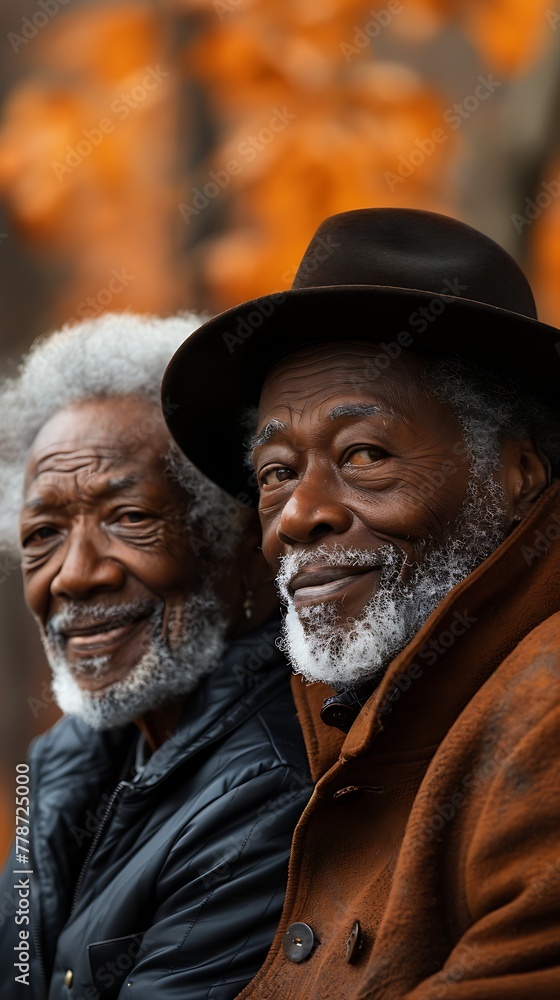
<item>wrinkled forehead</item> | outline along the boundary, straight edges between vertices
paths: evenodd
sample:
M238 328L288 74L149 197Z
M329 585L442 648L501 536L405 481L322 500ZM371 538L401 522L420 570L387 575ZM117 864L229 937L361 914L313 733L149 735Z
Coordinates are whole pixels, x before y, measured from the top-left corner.
M169 450L171 440L163 420L152 414L154 407L148 400L120 398L76 403L59 410L50 417L39 431L27 455L25 479L27 484L32 480L49 473L68 473L77 475L84 470L112 473L117 470L134 470L138 465L153 470L158 465L162 465Z
M285 406L291 409L302 409L306 406L341 397L346 403L361 402L375 403L394 411L409 414L425 406L427 401L436 402L427 386L424 375L428 362L425 355L400 348L399 344L352 341L342 341L307 346L282 358L270 369L265 378L259 404L259 418L277 408Z

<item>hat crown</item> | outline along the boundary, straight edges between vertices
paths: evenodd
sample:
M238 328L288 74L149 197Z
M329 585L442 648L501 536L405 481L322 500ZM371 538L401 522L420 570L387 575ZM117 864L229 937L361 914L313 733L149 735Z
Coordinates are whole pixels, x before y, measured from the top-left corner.
M421 290L439 295L452 295L498 307L536 319L537 312L532 292L524 273L511 256L493 240L462 222L436 213L407 209L364 209L339 214L327 218L316 231L304 255L292 285L293 289L329 286L367 285Z

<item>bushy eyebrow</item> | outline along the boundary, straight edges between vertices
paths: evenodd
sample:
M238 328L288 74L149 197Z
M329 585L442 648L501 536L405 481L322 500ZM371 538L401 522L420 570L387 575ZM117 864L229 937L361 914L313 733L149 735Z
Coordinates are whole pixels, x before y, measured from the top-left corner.
M106 483L102 484L96 493L97 497L102 499L110 497L130 487L135 486L141 481L141 476L134 474L130 474L123 476L109 479ZM35 496L28 499L24 504L22 509L25 511L34 511L66 506L66 502L60 497L53 499L46 500L40 496Z
M365 417L377 414L383 412L381 407L374 404L353 404L349 403L339 405L333 408L329 413L330 420L333 421L342 417ZM277 419L273 419L268 422L260 433L249 440L248 449L249 453L268 442L273 435L278 432L286 429L287 424Z
M365 417L381 413L382 409L378 406L373 404L369 405L365 404L349 404L340 405L333 408L329 413L330 420L333 421L342 417Z
M131 473L131 474L113 478L107 481L105 488L106 491L112 493L129 488L129 487L138 485L142 478L140 475Z
M45 500L41 497L32 497L23 504L22 509L24 511L34 511L45 507ZM49 505L53 507L53 504Z
M261 446L267 442L276 433L286 429L286 424L278 419L273 419L268 422L260 433L252 438L249 443L249 450L251 451L257 447Z

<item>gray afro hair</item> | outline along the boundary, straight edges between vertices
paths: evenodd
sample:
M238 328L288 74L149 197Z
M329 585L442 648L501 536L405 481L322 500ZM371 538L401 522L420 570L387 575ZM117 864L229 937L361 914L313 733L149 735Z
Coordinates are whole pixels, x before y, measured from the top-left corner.
M181 344L206 318L186 312L169 318L110 313L63 329L36 341L21 363L17 375L0 383L0 550L13 556L18 553L18 515L22 500L25 464L28 451L40 429L56 411L78 401L127 395L141 396L154 403L154 419L163 419L159 405L161 379L168 362ZM231 554L242 529L240 506L195 469L173 444L168 457L168 473L189 493L188 530L196 554L210 559Z

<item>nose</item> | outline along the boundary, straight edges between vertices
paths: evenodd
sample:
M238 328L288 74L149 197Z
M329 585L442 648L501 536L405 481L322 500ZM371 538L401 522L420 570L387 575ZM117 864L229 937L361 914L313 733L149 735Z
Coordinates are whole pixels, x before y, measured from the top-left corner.
M340 488L337 482L322 468L308 471L294 490L282 511L278 527L278 538L285 544L292 544L317 542L330 533L341 534L349 530L353 519L352 513L345 505L338 494Z
M51 592L53 596L77 599L85 599L99 592L118 590L124 585L126 573L120 563L109 557L107 550L108 542L85 525L73 530L67 540L62 555L62 562L58 572L51 582Z

